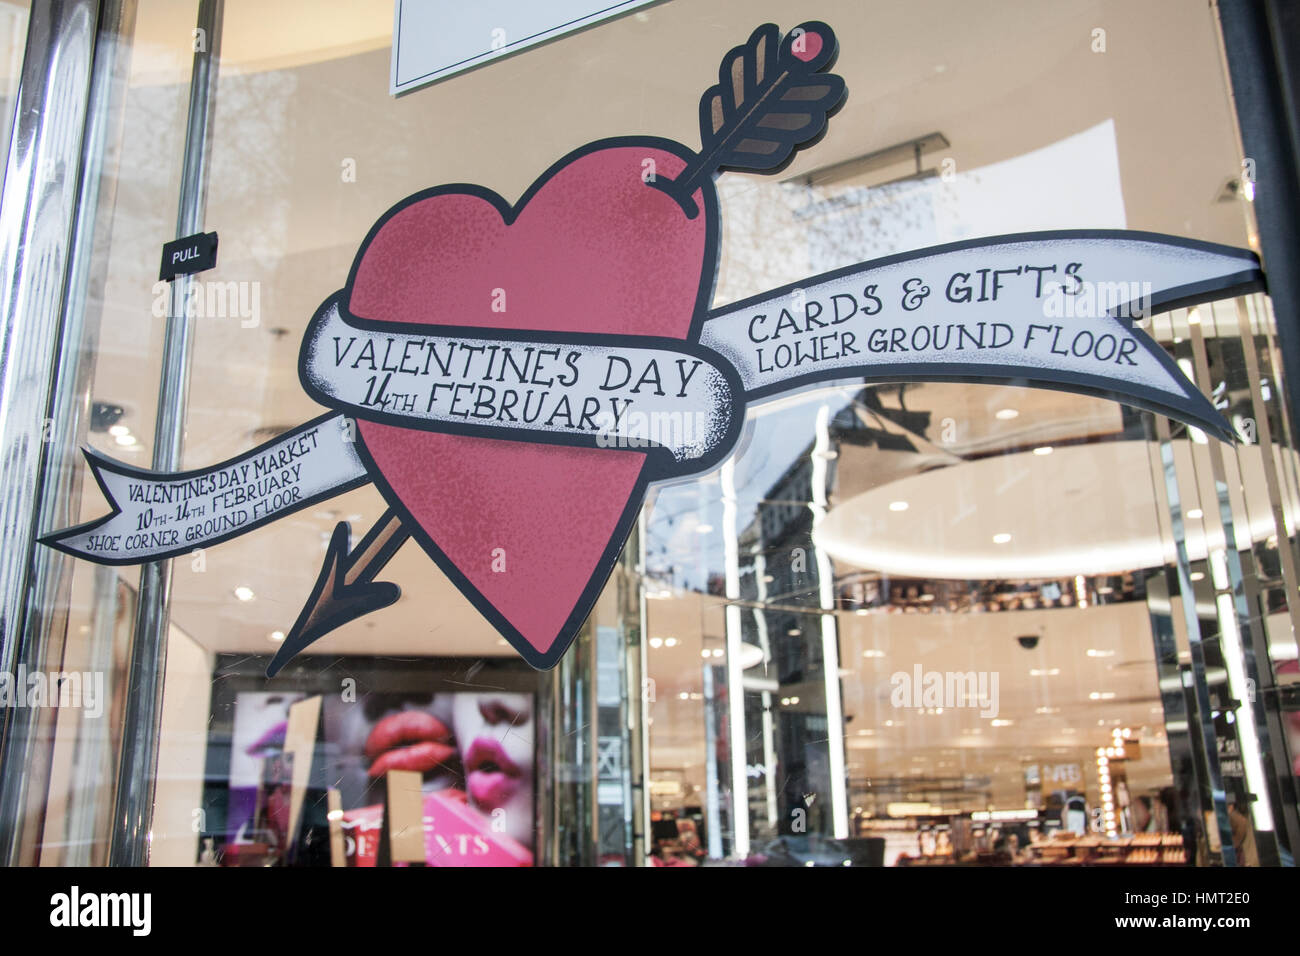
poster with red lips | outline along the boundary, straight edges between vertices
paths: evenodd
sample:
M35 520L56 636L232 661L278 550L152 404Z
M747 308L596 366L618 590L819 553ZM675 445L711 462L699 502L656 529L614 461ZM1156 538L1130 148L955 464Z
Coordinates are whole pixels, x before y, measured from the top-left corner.
M538 737L534 721L540 676L519 659L439 657L395 659L362 655L303 658L267 690L266 658L224 653L214 659L199 848L211 843L215 859L224 866L398 866L413 863L436 866L531 866L536 843ZM395 774L401 778L396 823L418 834L395 855L380 847Z
M107 517L42 537L45 544L101 564L141 564L213 545L365 483L374 483L389 507L355 545L347 522L336 526L314 588L267 670L268 677L331 630L395 603L401 589L376 577L391 557L412 539L496 630L536 669L552 668L573 641L617 561L651 484L710 472L743 445L747 406L821 384L926 381L1007 383L1103 396L1182 421L1221 441L1235 441L1234 429L1141 326L1152 312L1263 288L1263 273L1253 252L1171 236L1120 230L1055 231L975 239L866 261L715 308L713 301L723 222L714 178L725 171L769 175L818 142L847 90L832 68L838 43L828 24L810 20L785 33L767 23L727 54L698 104L700 148L644 134L584 144L552 165L514 203L478 183L442 185L405 197L381 216L364 239L342 288L329 291L304 333L299 359L300 384L328 412L232 460L191 472L158 475L86 451L87 461L112 510Z
M355 702L327 697L324 715L326 777L338 789L343 810L343 828L349 865L376 866L386 775L395 770L419 773L423 798L424 863L433 866L532 866L535 824L533 697L530 693L495 691L363 694Z

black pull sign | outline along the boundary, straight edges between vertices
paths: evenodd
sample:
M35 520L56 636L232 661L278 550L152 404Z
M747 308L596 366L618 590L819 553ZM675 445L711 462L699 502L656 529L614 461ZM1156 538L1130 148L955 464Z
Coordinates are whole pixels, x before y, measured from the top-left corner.
M164 244L159 279L165 281L170 281L178 276L197 273L215 267L218 242L217 232L211 232L177 239Z

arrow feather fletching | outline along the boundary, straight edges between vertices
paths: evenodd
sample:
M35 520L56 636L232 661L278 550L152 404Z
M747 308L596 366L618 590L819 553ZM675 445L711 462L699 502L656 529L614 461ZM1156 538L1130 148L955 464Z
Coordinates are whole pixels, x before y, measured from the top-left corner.
M816 138L825 128L828 114L846 94L844 80L837 75L819 72L831 63L836 52L836 39L830 27L819 21L811 21L794 28L783 40L775 23L761 25L744 44L729 51L720 64L719 81L701 96L699 111L702 149L675 180L660 180L651 184L672 194L688 211L695 212L690 196L703 178L723 169L770 172L784 165L801 146Z

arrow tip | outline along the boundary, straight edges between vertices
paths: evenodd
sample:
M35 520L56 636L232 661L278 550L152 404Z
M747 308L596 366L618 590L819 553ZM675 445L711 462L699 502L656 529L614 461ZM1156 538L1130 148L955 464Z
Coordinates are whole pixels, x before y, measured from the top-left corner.
M357 581L351 584L347 583L346 576L352 565L350 550L350 525L340 521L332 534L325 559L311 596L267 668L267 678L274 677L286 663L309 645L336 629L364 615L391 605L401 597L401 588L392 582Z

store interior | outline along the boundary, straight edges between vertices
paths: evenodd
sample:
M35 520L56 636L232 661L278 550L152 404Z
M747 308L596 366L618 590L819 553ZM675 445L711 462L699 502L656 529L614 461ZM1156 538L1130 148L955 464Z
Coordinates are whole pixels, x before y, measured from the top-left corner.
M1232 417L1272 423L1271 438L1213 453L1203 434L1104 399L1004 384L842 382L753 407L736 458L712 473L652 489L626 561L574 653L597 655L597 629L617 628L643 674L640 706L650 815L641 846L654 863L1083 864L1178 865L1214 861L1220 837L1202 807L1177 669L1193 666L1184 603L1167 585L1185 569L1203 626L1219 620L1212 556L1236 552L1268 612L1252 617L1275 664L1297 660L1292 610L1269 596L1281 586L1278 522L1300 513L1296 453L1289 447L1268 302L1260 295L1159 316L1148 328ZM907 6L830 0L817 14L836 28L849 95L824 140L775 178L726 173L718 180L724 226L715 306L864 259L970 237L1049 229L1143 229L1249 248L1255 244L1211 14L1189 17L1179 3L1012 4L981 15L959 0L933 2L923 31ZM696 143L696 103L723 52L759 23L791 16L776 0L663 3L400 98L387 94L392 2L303 4L294 30L269 29L258 3L226 2L205 224L221 233L220 260L199 310L185 423L184 466L193 469L232 457L321 413L297 380L298 345L316 306L342 285L362 236L392 202L439 182L476 182L515 198L555 159L591 139L640 132ZM270 682L256 679L308 597L337 523L361 536L386 508L376 489L365 486L175 563L151 862L192 866L238 839L205 845L212 787L235 787L235 727L239 692L285 694L284 707L334 690L324 680L338 661L372 676L363 692L425 694L432 714L454 729L457 693L515 695L539 724L529 775L537 857L555 841L554 750L545 749L556 675L533 673L413 541L384 570L403 590L397 604L339 628L309 649L310 668ZM107 136L87 318L85 445L141 468L151 461L166 295L155 282L158 243L174 231L195 3L142 0L120 64L119 119ZM41 864L103 860L138 570L68 563L64 667L109 671L110 721L59 716L41 836ZM88 522L105 511L94 482L81 473L74 519ZM1260 837L1281 828L1255 805L1248 827ZM1206 680L1223 688L1239 677L1211 659ZM638 599L630 606L613 592L631 580ZM1240 776L1258 792L1261 771L1245 765ZM976 699L950 691L969 675ZM1273 385L1248 395L1250 374ZM1176 651L1161 657L1166 623Z

